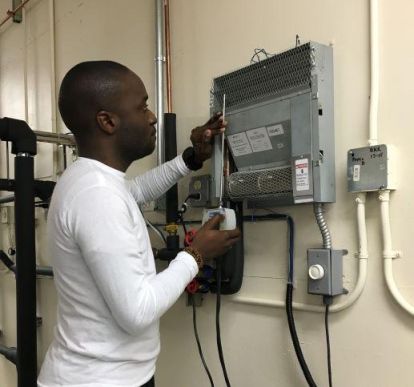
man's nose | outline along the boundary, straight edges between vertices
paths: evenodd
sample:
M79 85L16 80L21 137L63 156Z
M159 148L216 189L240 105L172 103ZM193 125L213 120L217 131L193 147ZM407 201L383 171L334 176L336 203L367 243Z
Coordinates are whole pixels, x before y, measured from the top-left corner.
M157 122L157 118L153 112L151 111L150 119L150 123L151 125L155 125Z

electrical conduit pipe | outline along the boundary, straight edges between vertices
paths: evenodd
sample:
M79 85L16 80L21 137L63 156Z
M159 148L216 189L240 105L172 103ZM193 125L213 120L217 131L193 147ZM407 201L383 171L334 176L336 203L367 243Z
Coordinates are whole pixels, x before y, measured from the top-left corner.
M358 236L359 251L356 255L358 259L358 275L356 284L351 293L347 295L345 299L341 302L334 303L330 308L330 312L339 312L351 306L360 296L365 286L367 275L368 256L366 222L365 211L366 193L358 193L355 200L357 204L357 214ZM285 308L285 300L273 300L253 297L237 296L231 297L232 302L251 305L272 307L279 308ZM325 313L325 307L323 306L313 305L302 303L293 302L293 310L322 313Z
M397 258L401 256L401 252L393 250L392 245L392 241L390 219L389 210L390 194L389 190L380 191L378 198L380 202L382 228L383 244L384 273L388 288L394 298L401 307L411 315L414 316L414 306L407 302L400 292L395 282L393 274L393 259Z

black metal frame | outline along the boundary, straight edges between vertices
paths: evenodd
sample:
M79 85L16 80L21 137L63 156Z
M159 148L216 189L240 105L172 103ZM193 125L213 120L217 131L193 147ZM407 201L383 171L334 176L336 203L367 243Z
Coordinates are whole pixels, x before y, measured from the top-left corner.
M36 292L36 264L34 200L36 195L44 200L51 196L55 182L42 182L34 180L34 157L37 152L36 136L26 122L9 118L2 118L0 122L0 140L12 142L12 152L15 156L15 180L0 179L0 190L14 192L15 210L16 256L15 272L16 276L17 348L0 347L0 353L17 365L18 387L37 387L37 345Z

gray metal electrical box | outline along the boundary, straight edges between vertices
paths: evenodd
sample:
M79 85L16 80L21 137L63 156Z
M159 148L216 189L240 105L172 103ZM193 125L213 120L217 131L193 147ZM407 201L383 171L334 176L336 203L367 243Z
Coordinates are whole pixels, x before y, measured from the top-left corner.
M360 192L377 191L383 189L396 189L396 171L395 164L396 160L395 150L391 145L380 144L382 145L370 146L348 150L347 165L348 192Z
M344 293L343 284L343 255L348 252L342 250L322 249L308 249L308 272L309 276L308 281L308 293L312 294L330 296L336 296Z
M334 106L333 101L333 62L332 47L310 42L214 79L211 94L211 112L222 111L223 94L226 94L226 118L228 125L226 132L226 141L231 157L225 155L225 159L233 159L235 168L225 176L225 195L233 201L247 200L248 204L253 206L268 205L278 205L311 202L335 202ZM212 167L212 198L220 197L221 152L220 139L216 137ZM224 167L225 172L232 163L227 161Z

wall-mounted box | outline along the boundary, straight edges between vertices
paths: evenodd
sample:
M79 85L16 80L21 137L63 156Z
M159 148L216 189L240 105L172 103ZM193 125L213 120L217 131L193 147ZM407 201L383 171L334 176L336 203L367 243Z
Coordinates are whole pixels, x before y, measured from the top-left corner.
M381 144L381 145L363 147L349 150L347 157L347 170L348 192L363 192L376 191L386 189L393 190L397 188L396 150L392 145Z
M294 48L214 79L211 94L211 112L222 110L223 95L226 94L226 120L228 124L225 134L229 150L235 167L226 179L226 195L233 201L247 200L248 205L267 206L311 202L335 202L334 104L333 99L333 47L311 42ZM212 199L220 196L221 153L220 138L216 136L214 149L212 183Z

